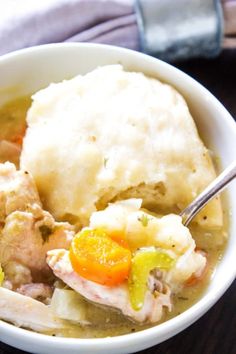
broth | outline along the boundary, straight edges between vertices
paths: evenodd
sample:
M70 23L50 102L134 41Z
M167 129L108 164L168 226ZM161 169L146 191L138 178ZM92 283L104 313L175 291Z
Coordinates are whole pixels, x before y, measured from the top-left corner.
M208 230L201 228L193 223L191 224L190 229L192 235L195 240L197 247L203 250L207 253L208 265L206 273L203 279L195 285L186 287L180 293L173 295L173 311L170 313L166 313L161 322L163 322L179 315L198 301L206 289L218 263L221 259L224 252L227 239L228 220L227 213L224 211L224 228L220 230ZM31 103L30 97L22 97L11 102L0 108L0 162L10 161L14 163L18 166L21 147L21 140L26 128L26 113ZM54 332L48 332L44 334L69 337L92 338L120 335L145 329L155 325L139 325L126 319L124 316L116 313L114 321L114 312L110 310L106 310L108 314L107 321L100 326L90 326L82 327L78 325L69 325L67 329ZM3 141L12 143L19 147L18 152L6 153L7 145L1 146ZM94 305L91 305L91 313L93 313ZM226 203L223 201L224 210L226 209ZM98 312L105 311L98 308Z
M26 115L27 111L30 106L31 102L31 97L22 97L6 104L2 107L0 107L0 163L7 161L13 162L18 168L19 163L19 159L21 148L22 140L26 127Z

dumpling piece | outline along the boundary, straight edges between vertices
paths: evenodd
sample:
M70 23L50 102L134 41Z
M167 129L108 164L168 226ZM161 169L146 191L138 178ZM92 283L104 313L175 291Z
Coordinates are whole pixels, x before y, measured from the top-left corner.
M215 171L208 151L200 139L185 100L174 88L157 80L136 72L127 72L119 65L112 65L99 68L83 76L80 75L70 80L55 84L33 95L33 103L27 115L28 128L25 136L21 158L21 168L31 171L45 206L56 218L71 220L79 223L86 224L92 212L104 208L110 201L135 197L142 198L144 207L166 209L171 208L182 209L200 193L202 189L214 179ZM215 198L198 217L198 222L207 226L222 226L222 213L220 201Z

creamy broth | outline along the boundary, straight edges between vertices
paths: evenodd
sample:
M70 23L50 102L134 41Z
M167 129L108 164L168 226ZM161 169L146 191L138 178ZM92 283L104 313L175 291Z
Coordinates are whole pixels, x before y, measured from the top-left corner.
M207 230L193 224L190 227L191 233L196 242L198 248L205 251L207 254L208 265L203 279L194 285L185 287L181 292L173 296L172 300L174 305L172 313L166 313L163 317L162 322L177 316L198 301L206 289L217 265L221 259L226 245L228 224L228 217L226 212L224 212L224 226L223 230ZM21 140L26 128L26 113L31 103L30 97L24 97L13 101L0 108L0 144L3 142L9 142L17 145L20 150L7 153L6 149L7 145L0 145L0 162L4 162L9 160L18 166L19 162L19 157L21 146ZM71 337L90 338L112 336L124 334L141 330L154 325L139 325L126 319L126 318L116 312L99 308L97 309L98 316L103 316L105 324L101 325L89 326L83 328L77 325L70 325L66 330L55 332L46 332L50 335ZM95 309L94 305L91 305L91 318L93 318ZM226 211L226 203L223 201L224 209ZM106 310L107 315L103 315ZM171 211L176 213L176 210Z
M0 163L7 161L13 162L18 168L19 162L19 158L22 141L23 136L26 128L26 113L31 103L30 97L21 97L6 104L2 107L0 107Z

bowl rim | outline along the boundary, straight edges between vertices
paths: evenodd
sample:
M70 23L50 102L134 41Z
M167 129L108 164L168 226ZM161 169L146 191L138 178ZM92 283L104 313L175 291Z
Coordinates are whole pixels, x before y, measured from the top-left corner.
M0 331L5 334L10 334L15 337L19 336L26 341L30 342L34 341L46 347L52 347L56 348L55 344L62 345L71 348L97 350L101 349L105 350L118 348L120 344L125 345L129 348L131 341L141 348L146 348L148 345L142 346L141 344L151 342L156 335L161 336L166 340L189 326L205 313L211 307L212 307L228 288L235 278L236 274L236 265L229 274L225 274L224 281L214 292L210 290L205 294L193 305L188 309L179 315L167 321L147 329L142 330L138 332L130 333L112 337L98 338L79 338L57 337L50 336L14 326L15 325L0 320ZM51 44L46 44L18 50L4 55L0 56L0 64L31 54L36 54L45 51L63 50L66 48L77 48L86 49L91 48L106 51L112 51L122 56L132 56L139 60L145 59L146 62L154 64L158 62L159 68L165 68L175 75L178 75L202 94L206 94L210 99L212 105L215 105L229 125L234 132L236 138L236 125L234 119L226 109L212 93L194 79L179 69L169 64L151 56L125 48L102 44L90 43L55 43Z

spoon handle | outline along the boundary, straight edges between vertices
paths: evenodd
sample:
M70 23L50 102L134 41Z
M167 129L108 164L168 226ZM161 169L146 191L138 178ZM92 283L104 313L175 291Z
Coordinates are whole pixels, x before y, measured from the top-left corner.
M202 191L193 202L184 209L180 214L180 215L182 217L183 223L186 227L187 226L193 218L205 205L208 202L213 198L227 186L236 176L236 160L228 166L212 183L207 186L207 188Z

